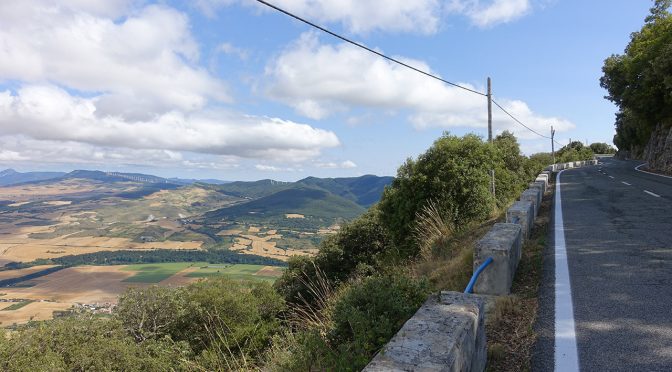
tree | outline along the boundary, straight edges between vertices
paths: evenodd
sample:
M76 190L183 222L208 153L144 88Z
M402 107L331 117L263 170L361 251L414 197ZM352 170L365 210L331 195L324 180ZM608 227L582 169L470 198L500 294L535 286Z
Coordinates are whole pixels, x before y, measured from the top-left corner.
M628 150L638 153L643 149L655 127L661 124L667 126L672 125L672 17L669 11L672 0L656 0L641 30L633 33L623 55L613 55L606 59L603 66L603 75L600 80L600 85L608 91L606 98L615 103L620 108L615 124L617 132L613 142L621 149Z
M414 256L419 252L419 247L413 238L413 230L417 214L432 201L436 204L440 213L458 229L465 226L472 221L484 219L493 211L495 204L490 188L490 170L495 168L495 147L486 143L479 137L470 133L462 138L445 133L425 153L420 155L417 160L409 159L398 169L397 176L391 185L386 188L380 201L381 219L401 255L407 257Z

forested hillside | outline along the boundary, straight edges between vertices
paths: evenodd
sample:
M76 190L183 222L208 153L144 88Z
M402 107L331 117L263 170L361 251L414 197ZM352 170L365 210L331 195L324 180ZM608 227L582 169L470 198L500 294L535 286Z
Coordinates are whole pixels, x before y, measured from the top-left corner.
M615 121L616 132L614 143L619 149L619 156L641 158L649 162L649 167L662 171L672 172L672 85L672 16L669 11L672 0L656 0L654 5L641 30L632 33L630 41L622 55L613 55L606 59L603 68L603 76L600 80L600 85L608 91L606 98L615 103L619 108Z

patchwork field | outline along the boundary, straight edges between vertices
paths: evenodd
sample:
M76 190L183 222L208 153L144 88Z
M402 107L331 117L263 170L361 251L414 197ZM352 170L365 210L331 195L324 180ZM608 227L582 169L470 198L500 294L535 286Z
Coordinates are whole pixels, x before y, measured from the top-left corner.
M31 320L42 320L51 318L54 310L65 310L74 306L92 306L96 308L108 309L116 303L119 295L129 287L141 287L150 285L181 286L213 276L226 276L236 280L272 282L282 274L282 268L258 265L216 265L199 262L170 263L106 266L82 266L67 268L45 276L19 284L19 286L0 288L0 327L27 322ZM18 272L29 269L0 272L9 278L12 271L17 271L13 277L20 276Z

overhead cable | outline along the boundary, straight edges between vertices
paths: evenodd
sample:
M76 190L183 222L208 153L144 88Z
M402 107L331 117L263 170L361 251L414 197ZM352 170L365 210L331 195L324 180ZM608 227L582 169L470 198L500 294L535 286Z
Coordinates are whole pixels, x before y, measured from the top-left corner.
M258 0L256 1L285 14L293 18L344 41L395 63L432 78L447 84L481 96L486 96L486 94L480 92L458 84L446 80L430 73L426 72L394 58L372 49L336 33L296 15L275 5L269 3L263 0Z

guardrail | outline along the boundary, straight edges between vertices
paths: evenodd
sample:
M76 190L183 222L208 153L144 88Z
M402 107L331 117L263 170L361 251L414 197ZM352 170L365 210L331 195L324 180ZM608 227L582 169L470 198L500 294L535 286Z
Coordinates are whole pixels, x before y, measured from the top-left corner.
M515 202L506 212L506 223L497 223L474 247L474 272L464 292L442 292L437 296L432 296L374 358L364 370L368 372L389 371L414 371L425 370L448 371L484 371L487 359L484 314L484 298L479 294L502 295L509 294L514 275L522 255L522 242L528 238L543 196L547 189L553 171L587 165L596 165L597 160L552 165L542 172L521 196L520 201Z

